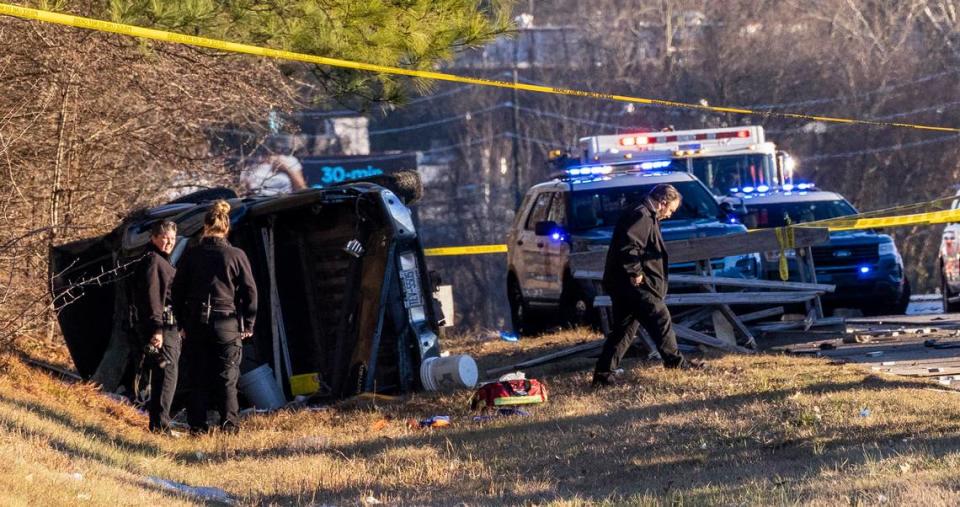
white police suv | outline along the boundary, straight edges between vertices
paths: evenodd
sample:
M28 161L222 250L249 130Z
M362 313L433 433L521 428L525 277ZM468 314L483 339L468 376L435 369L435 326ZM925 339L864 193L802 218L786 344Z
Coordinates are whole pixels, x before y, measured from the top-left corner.
M745 231L744 226L722 209L710 191L689 172L663 172L669 163L644 162L625 166L578 166L565 169L565 175L529 188L507 236L508 256L507 289L514 331L528 334L552 325L586 323L592 316L593 288L573 278L569 263L569 253L607 247L611 239L613 229L622 211L640 202L655 185L665 183L673 185L683 196L682 205L672 217L660 224L665 241L740 233ZM762 269L759 253L712 260L712 266L717 276L758 277ZM694 263L669 265L670 272L694 272Z

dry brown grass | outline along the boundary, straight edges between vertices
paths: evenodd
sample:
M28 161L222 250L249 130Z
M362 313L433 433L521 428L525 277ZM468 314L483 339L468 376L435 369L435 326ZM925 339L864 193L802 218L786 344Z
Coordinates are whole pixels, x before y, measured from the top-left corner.
M191 504L193 499L173 495L143 483L147 475L225 489L243 505L360 504L371 498L387 504L666 504L899 504L954 505L960 502L960 481L954 471L960 463L960 397L924 382L876 376L855 367L830 365L815 359L762 355L718 357L709 372L676 372L634 361L628 363L627 385L596 393L587 387L590 359L580 359L530 372L549 383L552 399L529 417L474 424L465 404L468 394L419 394L401 402L356 400L321 411L282 412L248 419L240 436L216 435L175 440L147 434L145 417L128 406L98 394L88 386L63 384L7 358L0 365L0 503L16 505L90 505ZM565 332L515 343L458 338L447 341L447 348L474 353L485 367L595 337L583 332ZM437 414L453 415L454 426L435 430L410 429L404 420Z

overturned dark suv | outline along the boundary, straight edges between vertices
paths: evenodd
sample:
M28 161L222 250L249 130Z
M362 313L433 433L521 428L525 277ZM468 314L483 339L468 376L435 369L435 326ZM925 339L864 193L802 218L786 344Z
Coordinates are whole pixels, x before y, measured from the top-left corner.
M245 342L241 374L268 363L278 375L288 398L295 393L288 379L302 375L315 375L321 397L342 398L361 392L397 393L421 389L420 366L425 358L438 356L438 327L430 291L432 284L407 202L418 197L398 188L394 191L372 182L355 182L334 187L307 190L284 196L237 198L235 194L189 196L165 205L133 213L109 234L51 248L52 297L65 306L58 317L69 350L79 373L112 391L122 383L130 349L136 344L126 315L130 298L129 275L148 242L151 224L166 219L178 224L178 241L170 260L175 264L201 229L203 216L211 203L203 198L226 197L231 205L231 243L248 253L261 297L253 338Z

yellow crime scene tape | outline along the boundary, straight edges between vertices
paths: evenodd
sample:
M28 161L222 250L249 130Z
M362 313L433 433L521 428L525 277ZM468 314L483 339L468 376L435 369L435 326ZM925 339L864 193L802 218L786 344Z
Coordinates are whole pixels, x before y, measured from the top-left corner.
M480 245L466 246L448 247L428 248L424 249L425 256L448 256L505 253L507 252L507 244L494 244L492 245Z
M801 227L812 228L827 228L832 232L920 225L934 225L947 223L960 222L960 209L954 209L880 217L874 216L879 213L894 214L902 210L912 210L954 200L955 196L922 203L916 203L899 207L880 210L842 218L796 224L784 227L778 227L775 231L781 252L794 248L795 240L794 230ZM426 256L445 256L507 253L507 244L483 245L430 248L424 250ZM781 273L787 268L785 256L781 255L780 269Z
M401 68L312 55L268 48L129 25L0 3L0 15L7 15L21 18L91 30L208 48L223 51L378 73L407 76L425 79L453 82L557 95L572 96L675 108L682 108L713 112L807 120L834 123L905 128L923 130L960 133L960 128L917 124L858 119L785 112L760 111L734 107L711 106L702 104L647 98L532 84L511 82L437 72Z

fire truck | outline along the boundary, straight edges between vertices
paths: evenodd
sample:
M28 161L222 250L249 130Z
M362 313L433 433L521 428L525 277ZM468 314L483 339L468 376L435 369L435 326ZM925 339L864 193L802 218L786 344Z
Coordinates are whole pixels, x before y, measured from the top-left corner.
M580 151L577 163L587 165L581 170L592 171L591 166L613 166L636 165L640 168L691 172L716 195L721 196L741 191L775 187L793 183L794 160L785 152L778 151L774 143L766 141L761 125L677 131L648 132L587 137L580 139Z

